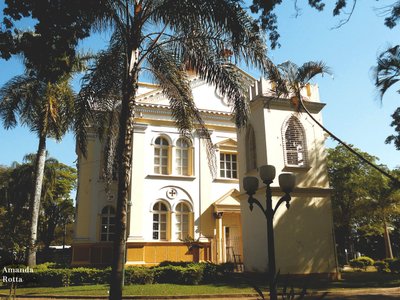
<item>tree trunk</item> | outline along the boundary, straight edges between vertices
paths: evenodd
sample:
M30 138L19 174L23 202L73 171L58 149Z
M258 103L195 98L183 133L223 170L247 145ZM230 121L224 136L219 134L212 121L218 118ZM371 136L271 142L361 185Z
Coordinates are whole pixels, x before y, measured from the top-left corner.
M30 240L28 248L27 263L28 266L32 267L36 265L36 254L37 250L36 245L38 232L38 223L40 207L41 194L46 156L46 136L42 134L39 139L39 144L36 158L35 169L35 182L32 201L31 206L31 217L30 236Z
M384 234L385 250L385 254L386 258L390 258L391 259L393 258L393 254L391 244L390 238L389 231L387 226L386 217L384 217Z
M128 82L127 91L123 97L121 110L119 134L117 150L118 172L118 189L116 213L116 232L114 238L113 257L109 299L116 300L122 299L122 292L124 276L125 255L126 247L127 217L127 208L129 193L130 181L132 169L132 147L133 137L134 111L135 103L134 98L137 88L137 74L134 74Z

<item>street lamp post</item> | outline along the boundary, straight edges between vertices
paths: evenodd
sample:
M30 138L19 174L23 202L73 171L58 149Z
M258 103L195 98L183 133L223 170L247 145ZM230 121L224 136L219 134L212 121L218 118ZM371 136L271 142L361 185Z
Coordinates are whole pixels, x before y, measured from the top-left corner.
M286 206L289 210L291 197L290 194L293 190L295 185L295 175L291 173L281 173L278 178L281 189L285 194L279 200L273 209L271 184L275 178L276 172L275 167L271 165L264 165L259 168L259 174L261 179L266 186L266 203L265 207L255 198L253 196L258 189L259 181L257 177L244 177L243 184L244 188L249 196L248 201L251 212L253 210L254 204L261 209L267 221L267 230L268 264L270 298L270 300L277 300L277 295L275 278L276 274L275 252L274 239L274 233L273 222L274 216L277 210L282 203L286 202Z

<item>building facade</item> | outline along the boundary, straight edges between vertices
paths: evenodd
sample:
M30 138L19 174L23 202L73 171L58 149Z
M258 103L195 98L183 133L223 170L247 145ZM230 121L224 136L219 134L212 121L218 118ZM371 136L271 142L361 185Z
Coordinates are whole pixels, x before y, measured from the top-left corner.
M275 224L277 256L277 265L283 273L313 273L334 274L336 269L330 197L324 154L325 135L306 115L296 112L290 101L274 99L269 92L271 84L264 80L258 81L247 75L251 113L249 126L237 132L233 120L231 109L226 100L215 88L196 77L191 78L193 96L205 123L211 134L216 170L211 170L209 152L201 133L195 130L188 136L181 136L172 119L168 101L157 85L141 84L137 104L133 143L132 177L130 187L130 203L126 258L126 265L154 265L164 261L183 261L244 262L245 271L266 271L266 231L261 213L249 210L246 197L240 186L239 178L257 174L256 168L265 164L275 164L278 172L291 171L297 174L298 182L291 210L279 212ZM79 181L73 249L73 265L106 265L110 263L115 222L115 210L116 186L112 186L110 196L106 192L101 170L103 145L96 135L92 134L88 140L88 157L78 155ZM320 120L323 104L319 102L318 88L310 85L304 93L308 100L310 110ZM274 187L274 196L279 194L278 188ZM263 192L261 188L257 196L261 199Z
M181 136L171 116L168 100L157 86L149 84L141 84L137 105L132 149L133 153L127 245L127 265L154 265L166 260L173 261L212 261L220 263L229 261L240 260L242 256L242 245L240 211L240 205L237 198L239 185L238 160L236 132L230 107L227 102L214 88L198 78L192 77L191 82L194 99L210 132L215 150L211 158L208 153L206 142L201 137L201 132L196 130L189 136ZM107 196L102 175L103 145L95 133L88 138L88 154L86 158L78 154L79 182L73 250L73 265L105 265L110 263L115 222L116 194L116 185L111 187L111 196ZM211 171L209 161L215 157L217 169ZM255 81L250 76L248 81Z
M273 208L283 194L279 187L278 177L281 172L293 172L296 176L296 188L291 194L292 198L289 210L283 204L276 213L274 220L276 263L276 270L283 274L314 274L336 278L338 274L335 246L329 184L324 147L326 136L321 128L305 113L297 110L289 99L275 99L271 93L271 83L262 79L251 87L251 116L247 130L238 131L239 177L252 176L259 177L257 167L264 165L274 165L276 169L276 178L272 184ZM244 263L247 272L263 272L267 270L267 242L266 219L261 210L256 207L251 212L248 203L248 197L241 186L240 198L243 233ZM318 87L314 85L307 85L302 92L305 105L315 119L322 123L321 111L325 104L320 102ZM255 196L265 206L265 185L259 180L261 184Z

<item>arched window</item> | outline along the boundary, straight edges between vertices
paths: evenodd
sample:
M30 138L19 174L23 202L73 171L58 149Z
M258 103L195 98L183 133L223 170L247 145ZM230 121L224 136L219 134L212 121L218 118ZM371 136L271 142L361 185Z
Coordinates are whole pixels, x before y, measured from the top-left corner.
M115 229L115 209L111 206L106 206L102 209L101 216L101 241L112 241L114 237Z
M176 213L176 222L175 231L176 239L182 240L186 238L190 235L189 224L190 226L190 209L188 205L184 203L179 203L176 207L175 211Z
M162 174L167 175L169 172L169 143L166 139L162 137L158 137L155 141L154 150L154 173L157 174Z
M305 133L303 127L300 122L296 117L292 116L285 124L283 128L284 155L285 159L285 164L288 166L304 167L307 166L307 147Z
M246 150L247 148L246 155L246 167L247 171L250 171L257 168L257 163L256 146L256 142L255 135L253 127L250 124L249 126L246 133Z
M162 202L157 202L153 207L153 239L156 240L167 240L167 239L169 235L168 225L169 221L169 214L167 206Z
M183 138L179 138L176 143L176 152L175 150L176 156L176 163L175 167L176 171L176 174L181 175L190 175L189 172L189 156L190 152L189 149L190 145L187 139Z

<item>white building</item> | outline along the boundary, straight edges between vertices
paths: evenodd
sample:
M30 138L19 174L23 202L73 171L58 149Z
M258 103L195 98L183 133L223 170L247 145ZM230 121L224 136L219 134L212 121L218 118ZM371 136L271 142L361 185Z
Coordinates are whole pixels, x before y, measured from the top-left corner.
M268 81L258 81L247 75L252 113L250 127L242 130L237 134L231 110L226 101L213 87L194 76L191 82L194 98L212 138L218 170L213 175L210 169L205 143L196 130L188 137L182 137L176 128L169 109L169 102L157 85L141 84L137 104L133 143L132 180L130 190L131 209L128 218L127 265L155 265L165 260L180 261L211 261L219 263L229 261L244 261L246 271L261 271L265 269L265 255L266 243L265 222L256 211L249 213L246 196L239 192L239 178L249 174L256 174L256 167L267 163L274 164L279 172L289 170L295 172L299 179L292 207L289 212L282 211L277 219L275 228L278 266L286 273L335 273L334 247L328 183L324 155L324 135L305 115L296 113L287 100L273 100L268 94ZM89 139L87 159L79 155L79 184L77 210L73 248L73 265L104 265L110 262L114 225L115 198L107 197L101 177L102 144L94 133ZM310 87L308 91L311 100L310 107L319 119L323 104L319 103L318 87ZM195 242L186 243L182 240L190 236ZM291 253L284 253L288 246Z

